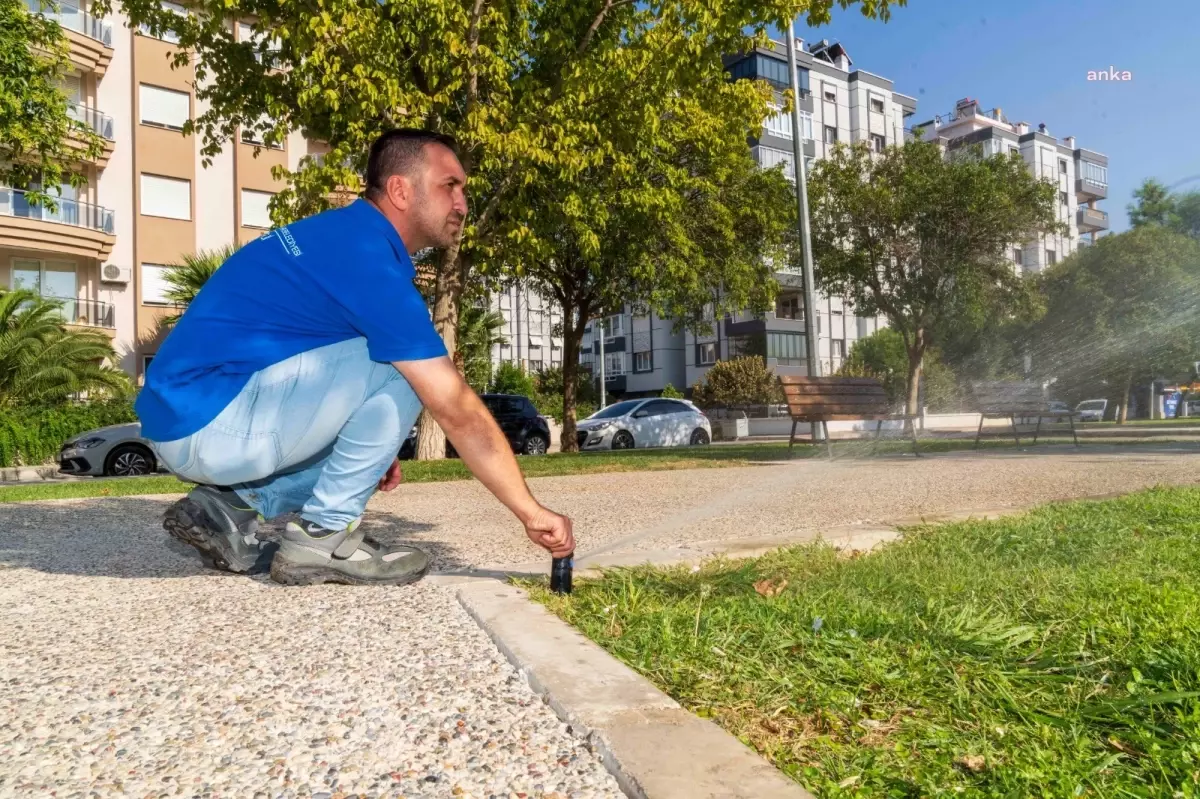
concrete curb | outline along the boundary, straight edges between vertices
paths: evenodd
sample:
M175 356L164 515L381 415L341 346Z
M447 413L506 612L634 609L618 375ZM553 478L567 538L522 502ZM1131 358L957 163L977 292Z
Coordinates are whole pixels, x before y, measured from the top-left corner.
M457 591L459 601L531 686L575 733L589 743L627 796L636 799L814 799L811 795L717 725L698 718L560 619L530 600L520 589L493 580L470 582Z
M15 482L32 482L53 481L66 482L78 479L70 476L60 474L57 465L44 465L40 466L8 467L0 468L0 483Z

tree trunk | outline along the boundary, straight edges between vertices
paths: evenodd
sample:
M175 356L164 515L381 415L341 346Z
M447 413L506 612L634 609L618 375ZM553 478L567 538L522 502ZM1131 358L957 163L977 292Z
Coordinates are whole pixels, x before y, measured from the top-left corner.
M468 266L465 256L460 256L457 243L444 252L437 268L433 317L434 325L452 358L457 354L457 326L464 280ZM423 410L420 416L418 438L415 456L417 460L433 460L444 459L446 455L446 436L427 411ZM461 365L461 359L456 359L456 364Z
M1117 422L1122 425L1126 423L1128 419L1128 409L1133 382L1133 378L1130 374L1125 381L1124 390L1121 401L1119 414Z
M920 384L923 367L923 357L925 349L924 331L917 329L912 344L908 349L908 359L909 357L907 384L906 415L915 416L920 413ZM905 425L914 425L916 421L910 419Z
M579 368L579 357L584 329L587 321L587 310L572 303L563 303L564 334L563 349L563 413L560 443L562 452L577 452L579 448L576 438L577 392Z

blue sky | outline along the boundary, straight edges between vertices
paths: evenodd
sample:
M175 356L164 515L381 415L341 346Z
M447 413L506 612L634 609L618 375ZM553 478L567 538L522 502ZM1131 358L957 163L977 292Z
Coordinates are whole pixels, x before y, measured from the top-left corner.
M1115 0L1006 0L994 4L970 0L910 0L908 7L895 9L889 23L863 19L856 5L845 11L835 8L831 25L811 29L799 19L795 33L808 41L824 38L841 40L857 67L895 81L895 90L918 99L917 123L952 110L957 99L973 97L988 109L999 105L1010 120L1046 125L1057 138L1074 134L1078 145L1109 156L1109 196L1100 206L1108 211L1114 233L1128 228L1126 205L1144 178L1155 177L1170 186L1189 177L1198 178L1182 188L1200 189L1200 4L1197 0L1157 0L1141 4ZM1116 83L1088 82L1086 72L1111 67L1132 72L1132 81Z

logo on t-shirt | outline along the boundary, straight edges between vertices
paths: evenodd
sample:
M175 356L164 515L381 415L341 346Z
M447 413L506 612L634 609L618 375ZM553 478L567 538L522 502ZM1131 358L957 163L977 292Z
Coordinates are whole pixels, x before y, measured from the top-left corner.
M278 238L285 249L293 256L300 256L302 252L291 233L287 227L281 227L272 232Z

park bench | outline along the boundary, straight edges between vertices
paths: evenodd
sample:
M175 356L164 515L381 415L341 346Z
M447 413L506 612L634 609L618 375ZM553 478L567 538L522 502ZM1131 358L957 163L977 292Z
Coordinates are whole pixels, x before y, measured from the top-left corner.
M975 442L975 448L979 447L985 420L989 418L1006 418L1010 420L1013 438L1019 447L1020 441L1017 420L1037 417L1033 443L1037 444L1043 419L1058 420L1066 419L1070 424L1075 446L1079 446L1072 410L1053 410L1040 385L1026 382L975 382L970 385L976 411L980 413L980 421Z
M800 422L809 422L814 445L817 424L821 424L824 431L828 457L833 458L832 446L828 428L828 421L877 421L871 452L876 452L884 421L905 421L911 433L914 454L920 457L914 419L911 415L894 413L883 386L879 380L870 378L780 376L779 380L792 421L789 448L789 456L796 441L796 429Z

